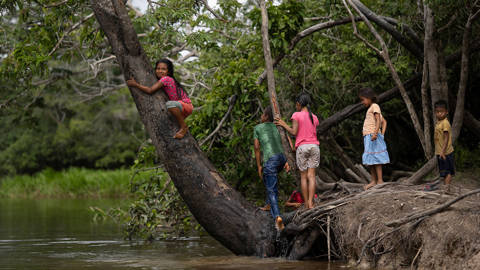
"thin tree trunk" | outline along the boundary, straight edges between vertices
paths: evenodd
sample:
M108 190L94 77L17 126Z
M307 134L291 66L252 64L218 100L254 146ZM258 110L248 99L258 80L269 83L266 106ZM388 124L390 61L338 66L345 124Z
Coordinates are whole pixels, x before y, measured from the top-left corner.
M390 59L387 46L383 39L376 30L362 11L358 8L357 3L362 4L357 0L348 0L349 3L356 11L362 18L371 32L375 37L381 46L381 51L375 48L370 44L365 39L360 36L356 29L355 22L351 21L355 28L355 34L360 38L368 45L378 53L384 60L387 65L394 80L400 91L401 96L405 103L416 132L426 156L426 146L425 142L424 133L416 112L414 107L400 78L394 66ZM353 20L353 15L351 15L351 16ZM348 11L350 11L347 6Z
M441 99L442 99L448 102L448 87L444 73L446 69L443 62L445 61L440 61L440 55L438 43L434 38L435 28L433 12L425 2L424 7L424 24L425 30L424 49L425 57L427 58L429 74L429 81L431 92L432 111L434 103Z
M472 33L472 24L475 19L480 15L480 9L474 14L470 13L463 35L462 48L462 55L460 75L459 88L457 96L457 100L456 105L455 112L452 125L452 140L454 143L459 136L463 122L464 114L465 94L467 86L469 69L470 38Z
M431 135L431 123L432 117L431 113L430 106L428 91L428 62L425 56L423 66L422 83L421 87L422 107L424 126L424 133L426 148L425 150L427 158L432 158L433 154Z
M178 128L178 124L168 112L165 105L167 99L162 90L152 95L145 94L134 88L130 90L142 120L159 156L161 162L170 176L180 194L199 223L204 227L206 231L235 254L265 256L271 256L275 254L275 233L271 228L273 221L269 214L262 211L258 212L253 205L249 203L237 192L228 185L224 179L205 156L192 136L188 134L181 140L173 139L173 135ZM126 79L133 78L145 85L152 85L156 80L152 67L141 46L122 0L91 0L91 6L100 25L107 37Z
M267 83L268 91L270 99L270 103L273 109L274 117L281 117L281 114L277 98L275 87L275 82L272 59L271 54L268 32L268 15L266 5L264 0L258 0L261 9L262 23L261 31L262 33L262 40L265 62L267 74ZM300 177L297 169L296 168L296 164L295 155L292 149L291 141L290 141L286 130L279 126L278 125L278 129L281 136L282 142L283 147L289 164L292 171L295 175L297 180L297 184L299 184Z

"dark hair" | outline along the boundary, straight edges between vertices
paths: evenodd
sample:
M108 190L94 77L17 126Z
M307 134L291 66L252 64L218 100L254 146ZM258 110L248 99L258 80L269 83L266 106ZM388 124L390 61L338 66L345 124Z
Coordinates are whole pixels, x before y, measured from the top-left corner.
M188 97L188 95L184 89L183 88L182 84L175 78L174 73L174 67L173 63L169 60L164 58L157 61L155 65L155 69L157 67L159 63L163 63L167 65L167 75L172 78L175 82L176 85L177 97L181 99L182 97L184 95ZM157 77L157 79L161 79L159 78ZM183 91L183 95L182 94Z
M273 111L271 105L269 105L265 108L264 113L267 117L269 122L273 122L274 118L273 115Z
M296 102L299 103L302 108L305 107L306 107L309 113L310 121L311 119L312 124L314 124L314 122L312 114L310 109L310 105L312 102L309 94L305 92L303 92L299 94L296 99Z
M377 96L373 90L374 89L372 89L368 87L364 87L366 88L361 88L358 92L359 97L362 97L370 99L371 101L375 103L377 100Z
M446 101L444 100L439 100L434 103L434 108L438 108L439 107L443 108L448 111L448 105Z

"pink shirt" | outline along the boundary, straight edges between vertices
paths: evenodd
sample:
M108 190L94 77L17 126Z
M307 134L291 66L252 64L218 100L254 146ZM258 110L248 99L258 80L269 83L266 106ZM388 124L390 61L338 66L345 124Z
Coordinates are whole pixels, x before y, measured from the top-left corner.
M177 101L181 100L182 102L189 103L191 104L191 100L188 97L183 89L180 89L180 93L181 97L178 97L177 93L177 89L175 81L172 77L167 76L163 76L160 80L163 84L163 89L168 96L170 101L171 100L173 101Z
M298 129L296 137L295 147L305 144L314 144L319 145L319 142L317 138L316 128L319 124L318 118L312 112L313 121L313 125L312 123L308 111L299 111L301 112L296 112L292 115L291 119L297 121L298 125Z

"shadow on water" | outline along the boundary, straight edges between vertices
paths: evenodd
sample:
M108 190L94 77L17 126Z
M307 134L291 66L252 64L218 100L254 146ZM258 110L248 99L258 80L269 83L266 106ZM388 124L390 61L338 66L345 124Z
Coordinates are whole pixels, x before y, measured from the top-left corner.
M88 211L88 206L98 206L105 208L116 206L124 202L116 200L23 200L1 199L0 204L0 269L126 269L253 269L257 270L266 269L325 269L336 270L345 268L340 264L328 264L324 262L306 261L289 261L281 259L261 259L253 257L235 256L213 239L209 237L196 237L159 241L148 244L141 242L124 241L120 226L110 222L96 223L92 222L92 214Z

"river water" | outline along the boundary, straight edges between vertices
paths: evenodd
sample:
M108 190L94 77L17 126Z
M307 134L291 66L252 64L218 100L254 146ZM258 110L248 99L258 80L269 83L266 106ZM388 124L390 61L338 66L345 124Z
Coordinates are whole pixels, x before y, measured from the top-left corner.
M325 262L313 261L289 261L281 259L261 259L253 257L236 256L209 236L157 241L150 244L140 241L127 241L123 239L122 229L116 224L109 222L93 223L92 214L88 209L91 205L106 208L119 205L122 201L94 200L54 200L48 199L32 200L0 199L0 269L67 269L71 270L80 269L233 269L252 269L256 270L267 269L327 269L331 270L346 269L340 264L329 264Z

